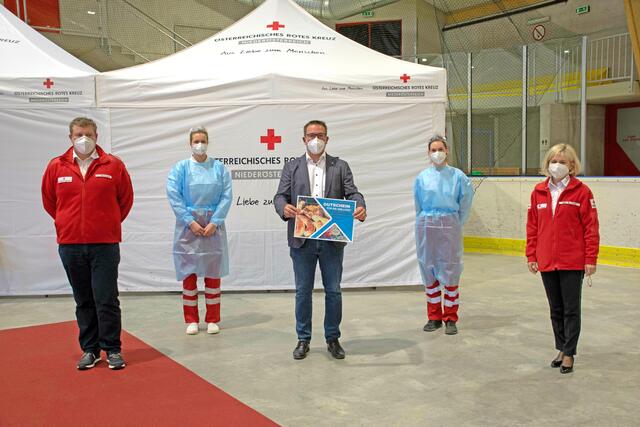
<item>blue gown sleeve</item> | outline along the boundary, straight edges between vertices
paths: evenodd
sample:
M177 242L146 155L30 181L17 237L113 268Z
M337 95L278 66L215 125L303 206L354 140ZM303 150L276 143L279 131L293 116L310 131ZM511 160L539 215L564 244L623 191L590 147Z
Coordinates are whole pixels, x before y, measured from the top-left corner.
M460 191L458 203L459 203L459 216L460 222L463 226L465 224L469 216L474 195L473 187L469 178L465 175L461 173L459 176L460 184Z
M194 220L194 218L187 208L184 198L183 190L184 186L185 173L184 168L186 167L183 162L179 162L173 167L168 176L166 188L167 196L170 204L178 221L182 222L187 228Z
M413 192L414 190L414 203L416 214L416 216L418 216L422 210L421 206L422 206L421 198L420 179L421 174L419 174L415 179Z
M222 167L223 185L223 189L219 201L210 221L218 227L223 224L224 220L225 220L231 205L232 199L232 183L231 176L229 172L226 168Z

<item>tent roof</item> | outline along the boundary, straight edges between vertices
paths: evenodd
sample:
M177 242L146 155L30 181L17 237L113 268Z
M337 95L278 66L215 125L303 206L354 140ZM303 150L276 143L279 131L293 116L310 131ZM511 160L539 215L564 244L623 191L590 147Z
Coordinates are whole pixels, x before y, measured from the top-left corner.
M0 64L0 77L19 77L23 78L34 77L38 78L45 77L63 77L84 76L97 74L96 70L76 58L40 34L18 18L4 7L0 5L0 56L2 60Z
M0 4L0 108L17 108L87 106L95 106L95 88L94 77L98 72L59 47L23 22Z
M313 17L291 0L268 0L262 5L227 29L189 48L154 62L101 74L97 78L98 104L102 106L136 105L145 106L207 105L294 102L308 103L313 100L336 102L378 101L391 102L445 102L446 90L446 73L444 69L416 64L396 59L369 49L337 33Z

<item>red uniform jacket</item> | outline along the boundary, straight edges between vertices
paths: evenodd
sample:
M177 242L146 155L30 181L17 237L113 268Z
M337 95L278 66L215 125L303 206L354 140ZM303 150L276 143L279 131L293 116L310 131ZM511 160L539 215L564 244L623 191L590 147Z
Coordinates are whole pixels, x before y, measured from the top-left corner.
M596 265L599 248L599 226L597 212L592 192L588 187L575 177L571 177L570 181L559 197L554 216L552 212L552 199L548 184L549 179L536 185L531 195L531 202L528 210L526 255L529 262L537 262L539 271L568 270L583 270L586 264Z
M43 176L41 189L44 208L54 218L58 244L117 243L121 241L121 223L129 213L133 202L133 190L131 181L123 162L115 156L106 153L97 145L99 158L92 162L83 179L78 165L73 158L73 147L62 155L51 160Z

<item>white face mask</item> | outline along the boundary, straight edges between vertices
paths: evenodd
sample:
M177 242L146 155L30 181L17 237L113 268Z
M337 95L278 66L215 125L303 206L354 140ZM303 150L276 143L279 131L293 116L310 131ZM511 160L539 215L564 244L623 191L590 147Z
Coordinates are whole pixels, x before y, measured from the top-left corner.
M427 155L425 164L426 163L425 167L428 168L432 167L433 165L433 161L432 163L431 156L429 155Z
M433 163L437 165L439 165L443 164L446 158L446 153L442 151L436 151L438 152L434 152L430 153L430 158Z
M193 154L197 155L201 155L206 154L208 146L208 144L206 143L196 143L191 146Z
M321 140L316 137L315 138L307 142L307 147L308 151L312 154L317 155L322 153L325 147L325 141Z
M91 153L95 150L96 142L89 137L85 136L81 136L73 141L74 148L77 153L81 155L86 155Z
M556 180L560 180L567 176L569 173L569 169L566 165L559 163L550 163L549 167L548 168L549 172L554 179Z

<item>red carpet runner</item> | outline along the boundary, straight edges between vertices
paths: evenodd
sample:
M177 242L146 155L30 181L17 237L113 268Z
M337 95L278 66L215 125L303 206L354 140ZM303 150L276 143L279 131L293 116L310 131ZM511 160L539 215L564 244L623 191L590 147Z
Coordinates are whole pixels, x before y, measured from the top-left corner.
M77 371L76 362L81 354L77 342L77 328L74 321L0 331L0 426L123 426L272 426L276 424L135 337L123 331L122 340L127 367L120 371L111 371L104 360L89 371Z

